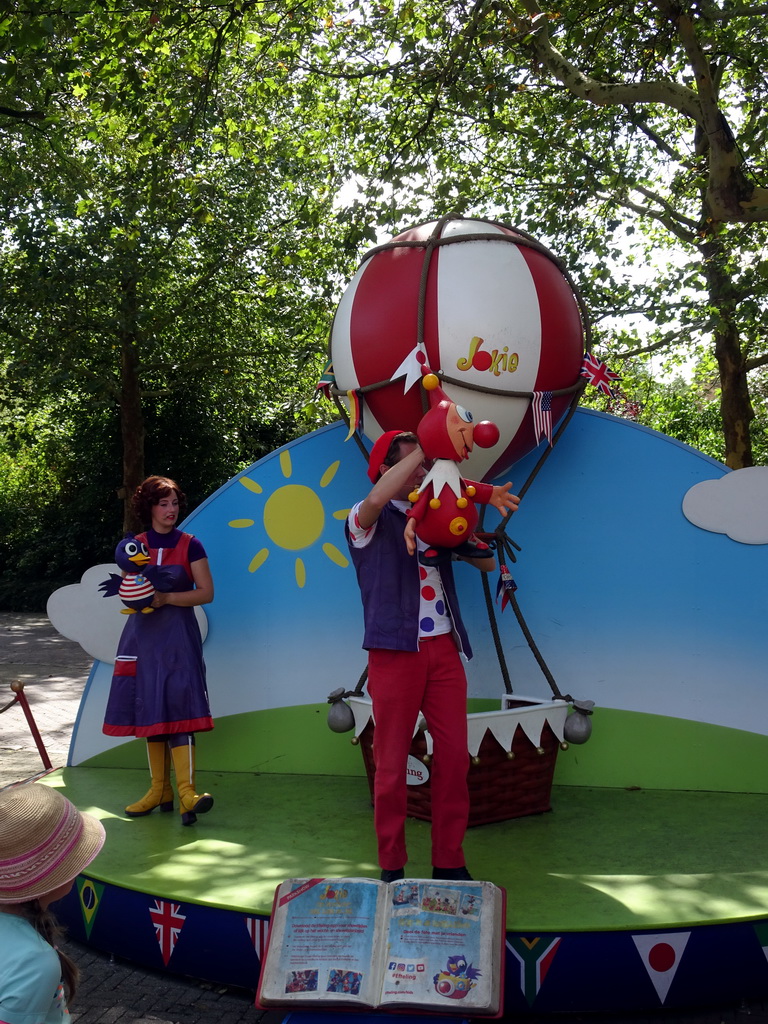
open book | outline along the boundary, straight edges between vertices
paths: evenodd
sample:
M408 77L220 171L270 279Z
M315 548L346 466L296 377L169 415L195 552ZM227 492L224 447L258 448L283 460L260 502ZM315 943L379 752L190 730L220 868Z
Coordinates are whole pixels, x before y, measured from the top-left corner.
M503 1011L505 892L490 882L407 879L386 884L368 878L286 879L275 892L266 956L262 965L256 999L257 1007L310 1005L315 1007L378 1008L421 1008L435 1013L498 1017Z

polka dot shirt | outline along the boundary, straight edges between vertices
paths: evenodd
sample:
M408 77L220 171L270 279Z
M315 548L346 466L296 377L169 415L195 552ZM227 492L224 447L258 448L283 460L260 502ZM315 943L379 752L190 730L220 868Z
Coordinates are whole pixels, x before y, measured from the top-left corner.
M419 637L431 637L452 632L452 624L449 616L439 573L436 567L419 564L420 582ZM366 530L362 529L357 521L358 502L351 510L348 517L350 536L355 547L363 548L372 540L376 529L376 522ZM409 502L395 501L391 503L404 512L411 507ZM424 550L427 546L417 538L418 551Z

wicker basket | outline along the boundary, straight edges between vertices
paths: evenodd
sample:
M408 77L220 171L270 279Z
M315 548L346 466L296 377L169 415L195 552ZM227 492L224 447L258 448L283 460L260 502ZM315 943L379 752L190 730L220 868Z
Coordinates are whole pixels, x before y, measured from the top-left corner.
M468 778L470 801L469 826L486 824L551 810L551 792L556 760L567 710L565 701L544 702L531 698L511 698L504 695L500 711L468 715L471 760ZM431 737L420 728L413 738L409 757L408 816L431 821L430 766ZM363 756L372 800L375 771L373 748L375 726L370 714L370 701L364 698L355 698L349 701L355 714L356 732ZM532 725L526 720L528 711L536 711L536 722ZM511 739L511 749L499 741L498 735ZM420 774L426 781L414 784Z

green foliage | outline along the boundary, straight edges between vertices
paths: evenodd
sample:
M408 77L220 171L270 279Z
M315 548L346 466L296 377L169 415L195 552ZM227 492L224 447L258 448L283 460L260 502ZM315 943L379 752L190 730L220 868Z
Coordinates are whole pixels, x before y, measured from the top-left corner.
M594 346L621 375L625 398L612 410L686 441L732 464L766 459L767 207L762 211L768 100L760 12L700 3L686 13L662 0L613 5L587 0L542 10L534 0L289 0L285 3L58 2L56 6L13 0L0 17L0 364L1 602L32 601L110 552L120 526L119 489L147 471L176 475L194 503L257 457L335 414L313 398L335 304L363 251L383 234L451 211L502 220L527 230L561 257L578 284L594 323Z
M105 560L109 562L122 515L110 484L108 467L119 457L113 427L106 416L94 416L88 408L74 408L68 397L29 414L21 413L21 401L3 408L0 447L0 606L12 610L42 610L51 591L77 579L88 566Z
M314 6L297 4L293 12L258 7L246 20L243 8L205 1L191 9L168 3L90 7L68 0L52 11L19 4L0 27L0 208L7 214L0 240L0 348L4 377L0 403L17 394L37 428L3 446L3 601L37 602L69 574L71 583L92 561L108 559L121 526L117 493L129 491L147 471L176 475L196 504L238 469L314 425L313 387L322 367L335 287L349 271L344 224L333 219L332 196L344 172L337 134L327 128L335 89L309 85L299 65L300 51L317 27Z

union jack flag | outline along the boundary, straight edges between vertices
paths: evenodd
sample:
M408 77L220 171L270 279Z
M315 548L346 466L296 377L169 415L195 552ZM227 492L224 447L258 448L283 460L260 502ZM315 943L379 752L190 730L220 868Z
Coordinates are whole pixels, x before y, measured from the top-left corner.
M181 930L186 919L186 915L180 913L180 904L175 904L164 900L154 899L155 906L148 909L152 919L164 964L167 965L173 952Z
M542 392L533 392L532 404L535 441L537 445L542 436L546 437L550 445L552 445L552 392L547 390Z
M598 388L607 396L614 397L614 393L610 382L620 379L620 375L609 369L606 364L590 353L585 353L580 374L588 379L588 381Z

